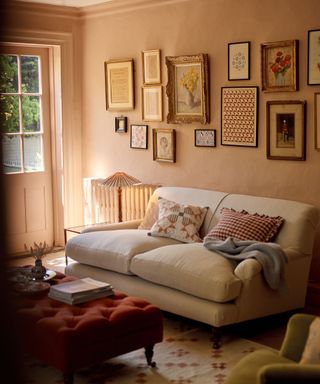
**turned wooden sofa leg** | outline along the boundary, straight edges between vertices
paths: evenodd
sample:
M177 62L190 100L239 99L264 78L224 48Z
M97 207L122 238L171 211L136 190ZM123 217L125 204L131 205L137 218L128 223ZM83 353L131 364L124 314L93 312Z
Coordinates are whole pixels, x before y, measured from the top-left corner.
M221 329L213 326L212 329L212 343L213 349L220 349L221 345L222 345L221 341L222 337L222 334Z
M149 366L154 367L156 366L156 364L153 360L152 362L153 352L154 354L153 349L154 345L145 347L145 354L147 362Z
M72 373L63 373L63 380L64 384L73 384L74 382L74 374Z

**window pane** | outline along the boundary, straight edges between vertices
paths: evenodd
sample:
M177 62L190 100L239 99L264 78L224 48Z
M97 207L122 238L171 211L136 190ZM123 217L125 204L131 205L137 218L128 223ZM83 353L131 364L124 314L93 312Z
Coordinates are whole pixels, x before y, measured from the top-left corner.
M19 105L18 96L8 96L0 95L0 126L1 132L8 133L12 133L19 132Z
M22 172L21 165L21 140L20 136L13 136L3 135L2 138L3 161L3 169L4 173Z
M23 96L22 99L22 117L23 131L26 132L39 132L40 130L40 113L39 96Z
M21 88L23 93L39 93L39 58L32 56L21 56Z
M18 73L17 56L9 55L5 55L1 54L0 57L0 92L5 93L18 93Z
M24 165L25 171L43 171L43 166L42 135L25 135L23 139L24 141Z

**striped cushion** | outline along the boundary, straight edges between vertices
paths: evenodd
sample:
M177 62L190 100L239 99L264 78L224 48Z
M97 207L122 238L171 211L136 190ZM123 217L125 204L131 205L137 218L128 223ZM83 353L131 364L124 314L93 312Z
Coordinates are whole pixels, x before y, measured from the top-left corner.
M275 237L284 221L283 217L272 217L265 215L259 215L258 213L250 214L244 210L240 212L225 207L220 210L220 218L218 224L209 232L208 236L218 238L224 240L228 237L232 237L241 240L252 240L264 242L267 242L271 240Z

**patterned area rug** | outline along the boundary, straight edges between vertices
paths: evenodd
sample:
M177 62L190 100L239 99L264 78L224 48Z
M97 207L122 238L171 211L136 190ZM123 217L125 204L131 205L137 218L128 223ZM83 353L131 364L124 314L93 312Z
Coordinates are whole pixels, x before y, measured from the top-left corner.
M99 365L85 369L76 373L74 384L106 384L110 383L125 384L164 384L168 383L177 384L223 384L231 368L245 355L259 349L270 349L270 348L245 339L241 339L227 333L223 337L223 344L220 350L212 350L211 333L210 328L188 320L166 315L164 321L165 329L163 342L156 345L154 351L155 369L147 366L143 348L138 350L106 361ZM31 358L27 357L25 361L26 367L26 384L56 384L63 383L62 376L60 372Z

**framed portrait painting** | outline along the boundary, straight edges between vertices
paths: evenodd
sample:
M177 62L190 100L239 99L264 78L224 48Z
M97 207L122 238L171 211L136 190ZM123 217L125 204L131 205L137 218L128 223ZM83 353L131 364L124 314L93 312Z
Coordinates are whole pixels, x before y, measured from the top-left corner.
M175 162L176 158L176 147L175 149L176 141L175 143L176 138L175 129L162 129L153 129L153 160L164 162Z
M166 57L166 62L168 73L168 81L166 90L168 98L168 108L167 123L188 123L197 122L204 124L209 123L209 86L208 82L209 74L208 54L199 54L197 55L175 56L177 57L170 56Z
M237 80L250 80L250 42L239 42L237 43L228 43L228 81Z
M286 160L305 160L305 101L280 101L267 101L267 159Z
M256 147L258 144L258 101L259 87L254 87L245 86L243 87L221 87L221 144L223 145Z
M291 91L298 91L298 40L287 40L289 41L284 41L261 44L261 60L262 90L268 92Z
M320 29L317 30L312 30L308 31L308 72L307 81L308 85L320 85Z
M131 125L130 138L130 146L131 148L142 149L147 149L148 147L148 126L146 125L139 125L133 124Z
M133 63L133 59L128 59L126 60L112 60L105 62L105 72L106 94L106 109L112 111L118 111L131 110L134 108L134 104Z

